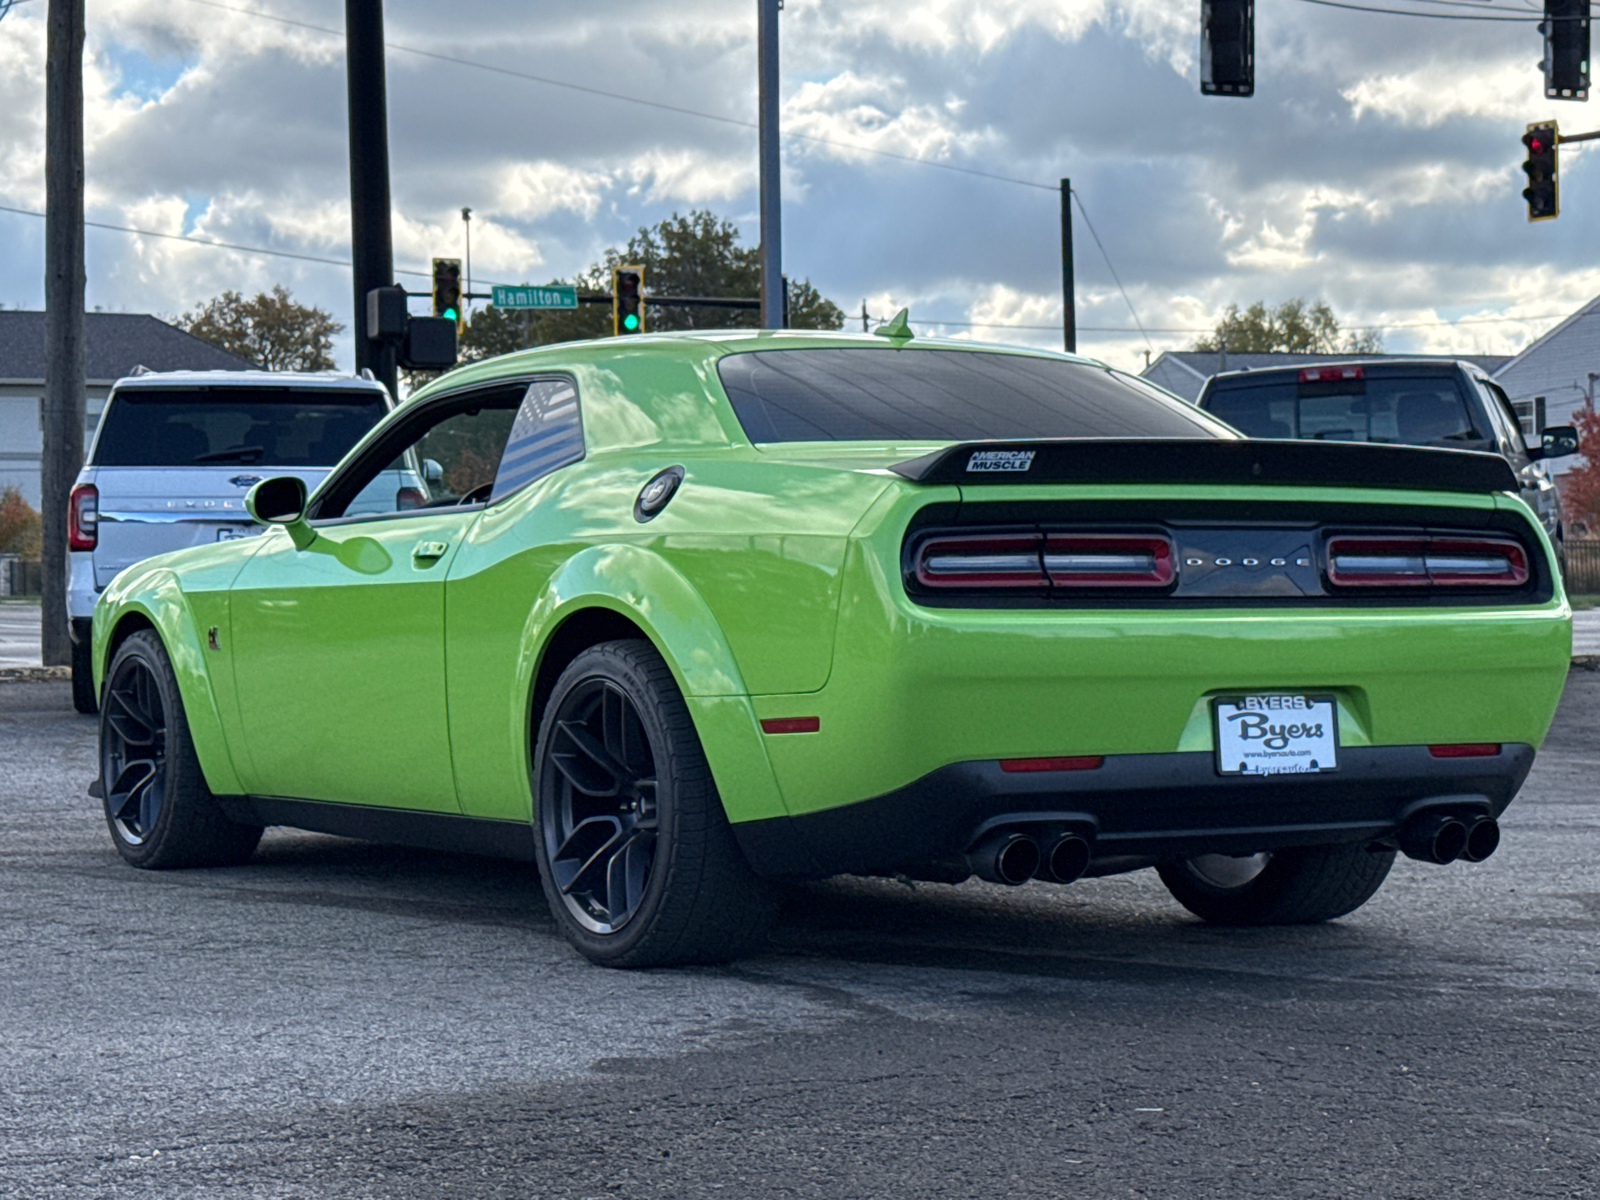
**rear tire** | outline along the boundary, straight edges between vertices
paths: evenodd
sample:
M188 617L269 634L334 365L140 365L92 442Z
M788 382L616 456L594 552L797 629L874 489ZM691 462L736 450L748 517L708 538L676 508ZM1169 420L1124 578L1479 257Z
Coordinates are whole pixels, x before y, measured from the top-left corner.
M1344 845L1291 848L1270 853L1256 871L1253 859L1208 854L1157 866L1160 877L1174 898L1191 912L1210 923L1232 925L1258 925L1313 923L1334 919L1354 911L1374 895L1385 880L1395 858L1395 850L1369 850L1366 842Z
M120 645L108 668L100 726L100 774L107 823L120 856L132 866L147 869L229 866L248 860L263 833L263 827L232 822L222 812L207 785L194 750L175 676L161 641L152 629L134 633Z
M93 682L92 647L88 641L72 642L71 653L71 675L73 708L80 714L93 714L98 712L98 701Z
M646 640L605 642L581 653L558 678L541 720L536 743L533 811L536 854L546 896L556 923L572 946L596 964L627 968L727 962L760 942L773 910L772 888L751 870L736 842L684 700L664 660Z

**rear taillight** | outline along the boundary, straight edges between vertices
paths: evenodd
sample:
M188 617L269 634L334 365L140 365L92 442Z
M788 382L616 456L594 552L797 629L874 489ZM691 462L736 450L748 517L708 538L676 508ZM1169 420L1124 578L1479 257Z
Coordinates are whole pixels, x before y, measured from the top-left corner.
M94 550L97 545L98 515L98 493L94 484L77 484L72 490L69 497L68 520L69 549L76 551Z
M1356 589L1460 587L1518 588L1529 579L1529 559L1523 546L1512 539L1463 536L1412 536L1398 537L1343 535L1328 539L1328 580L1334 587Z
M1162 588L1175 580L1175 560L1171 540L1158 534L1068 533L996 533L986 534L940 534L929 537L917 546L913 571L917 583L928 589L1073 589Z
M427 497L419 488L406 486L399 488L396 493L396 510L401 511L411 510L422 507L426 502Z
M1000 534L981 536L934 536L922 542L917 552L914 571L918 583L927 588L1046 588L1050 583L1041 561L1044 538L1042 534Z
M1161 535L1075 534L1048 534L1044 552L1044 566L1051 583L1060 587L1119 588L1164 588L1173 581L1175 573L1172 542Z
M1501 743L1464 743L1462 744L1435 744L1428 747L1431 756L1438 758L1486 757L1498 755L1501 751Z

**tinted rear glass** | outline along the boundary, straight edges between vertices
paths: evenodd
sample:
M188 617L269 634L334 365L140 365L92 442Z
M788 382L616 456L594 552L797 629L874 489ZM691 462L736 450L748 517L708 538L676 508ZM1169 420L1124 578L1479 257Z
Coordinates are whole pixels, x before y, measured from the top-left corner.
M872 348L763 351L731 355L718 362L721 380L746 435L755 443L827 440L912 442L1073 437L1212 437L1225 435L1197 409L1130 376L1087 364L1019 355L945 350L885 349Z
M129 389L116 394L104 416L94 457L95 466L195 466L264 465L282 467L326 467L334 465L387 411L381 396L369 390L313 390L230 387L206 390Z
M1487 431L1474 429L1471 414L1459 390L1456 374L1439 374L1300 383L1295 377L1259 383L1245 379L1216 384L1202 402L1205 409L1252 437L1430 445L1455 445L1487 436Z

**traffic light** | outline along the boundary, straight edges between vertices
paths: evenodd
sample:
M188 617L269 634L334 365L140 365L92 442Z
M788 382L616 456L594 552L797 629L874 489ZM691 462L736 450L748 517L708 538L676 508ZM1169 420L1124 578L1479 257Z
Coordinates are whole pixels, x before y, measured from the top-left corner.
M1253 48L1254 0L1201 0L1201 89L1203 94L1245 97L1252 96L1254 89L1254 57Z
M1550 99L1586 101L1590 78L1590 37L1589 0L1544 0L1544 21L1539 25L1545 40L1545 55L1542 65L1544 71L1546 96Z
M644 267L640 265L621 265L613 268L613 335L640 333L645 331L645 314L642 290Z
M459 332L463 319L461 275L462 265L460 259L434 258L432 262L433 286L432 294L434 315L455 321Z
M1554 219L1559 213L1558 168L1559 127L1555 121L1530 123L1522 139L1527 149L1527 156L1523 168L1528 177L1528 185L1522 193L1527 202L1529 221Z

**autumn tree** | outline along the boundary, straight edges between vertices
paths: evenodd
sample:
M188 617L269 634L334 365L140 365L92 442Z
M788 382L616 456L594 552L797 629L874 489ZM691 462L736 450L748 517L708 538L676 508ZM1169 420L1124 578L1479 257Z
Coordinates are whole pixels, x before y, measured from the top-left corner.
M264 292L246 300L239 292L227 291L189 312L172 319L171 323L197 337L271 371L317 371L334 369L331 340L345 328L325 310L296 302L287 288L276 284L270 293Z
M1583 461L1581 465L1564 473L1560 480L1564 513L1568 520L1591 531L1600 526L1600 415L1591 396L1572 415L1571 423L1577 428Z
M1339 353L1366 354L1382 352L1382 336L1375 330L1341 332L1341 325L1331 308L1322 300L1309 305L1304 299L1297 298L1285 301L1270 310L1263 301L1257 301L1241 312L1236 305L1229 305L1213 332L1198 339L1190 347L1195 351L1246 353L1282 352L1335 354Z
M624 264L641 264L645 267L646 329L653 331L758 327L759 315L756 310L668 306L648 303L651 297L686 296L756 297L760 282L759 248L741 245L738 227L708 211L700 210L684 215L675 213L652 227L641 227L624 247L606 249L601 260L571 279L551 282L575 285L580 291L609 292L612 268ZM468 362L532 346L610 335L612 329L610 308L602 304L582 304L575 310L507 310L487 307L474 313L461 338L461 359ZM805 280L789 280L789 326L804 329L837 329L843 326L844 313Z
M13 554L25 559L37 559L41 552L41 519L39 513L33 509L15 486L7 486L0 490L0 553Z

